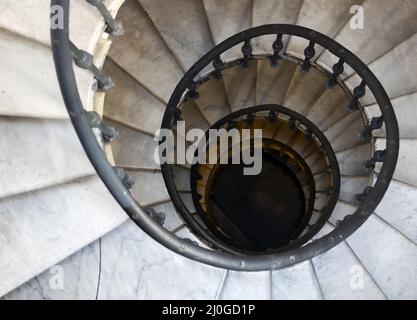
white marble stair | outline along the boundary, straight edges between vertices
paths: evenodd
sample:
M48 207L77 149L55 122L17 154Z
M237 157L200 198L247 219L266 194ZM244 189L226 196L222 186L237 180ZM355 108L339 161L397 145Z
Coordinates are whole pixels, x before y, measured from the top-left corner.
M55 82L56 78L47 58L49 35L27 23L20 29L16 21L0 19L0 43L17 43L23 58L34 54L48 72L23 84L32 97L25 102L14 87L1 82L11 94L0 102L1 124L7 131L1 145L20 170L18 184L1 184L0 219L0 251L27 268L21 268L0 286L1 296L73 253L78 252L60 264L65 272L65 290L53 290L51 284L54 274L50 269L8 295L6 299L32 298L51 299L201 299L413 299L417 297L415 205L417 182L414 168L417 135L413 123L416 88L413 51L416 43L415 2L408 0L401 5L393 1L363 0L366 11L366 29L361 33L349 29L349 6L363 1L317 1L229 0L180 1L177 5L167 5L165 1L129 0L120 12L127 34L114 42L105 70L115 78L119 87L106 95L105 121L119 129L120 137L112 144L115 161L138 179L132 192L141 205L167 214L165 227L183 237L193 238L178 216L168 195L158 166L153 159L154 148L153 133L159 126L165 106L173 89L185 70L210 48L235 33L252 26L268 23L298 23L326 33L350 48L369 64L391 96L401 127L401 151L397 172L385 198L369 221L354 235L330 251L294 267L272 272L240 273L209 267L174 254L152 240L127 219L92 170L81 149L66 120L41 120L45 118L67 119ZM189 102L186 116L191 119L191 126L206 127L238 107L286 100L290 107L301 110L324 131L334 147L341 167L342 191L336 210L324 232L329 232L340 219L354 211L352 196L370 183L362 164L370 158L370 145L358 138L360 118L357 113L346 113L347 97L338 86L332 89L322 87L323 78L312 73L300 75L283 62L274 70L266 60L246 70L237 67L212 86L202 87L199 99ZM95 37L84 38L84 31L96 35L100 16L82 29L78 14L73 22L74 37L83 48L94 50ZM186 169L178 168L176 179L191 208ZM9 166L11 160L0 161L0 183L16 178ZM4 72L12 77L20 60L4 44L2 52L13 64ZM318 62L328 70L335 61L325 52L317 51ZM288 42L287 51L302 55L304 44L294 38ZM372 95L368 94L362 101L368 113L378 115ZM255 50L269 51L272 37L253 42ZM20 3L7 1L0 11L27 9ZM347 84L351 89L359 82L358 77L346 68ZM73 1L74 10L90 10L91 17L98 16L82 1ZM53 232L45 232L38 242L33 243L34 230L43 230L50 225ZM311 77L315 88L298 84L297 78ZM384 129L377 131L377 148L384 148ZM48 92L31 92L33 82L48 83L41 88ZM28 1L32 14L42 12L36 1ZM11 264L1 269L0 280L10 276ZM384 21L394 5L401 7L391 20ZM240 46L223 58L241 56ZM89 90L92 76L86 76L82 87ZM122 0L105 2L115 10ZM281 88L267 97L268 88L275 85ZM261 77L267 67L270 77L263 84ZM15 97L16 107L1 104ZM80 230L81 237L73 242L73 230ZM10 236L19 238L14 247L9 246ZM215 104L203 97L218 94ZM39 144L38 136L47 137L48 144ZM86 90L85 104L93 106ZM46 259L39 259L38 252L44 251ZM20 149L12 148L21 138ZM33 109L26 107L34 98ZM201 113L190 112L199 106ZM70 164L74 162L78 165L73 171ZM356 287L363 280L363 288ZM26 16L23 21L34 21ZM107 232L99 241L92 242Z

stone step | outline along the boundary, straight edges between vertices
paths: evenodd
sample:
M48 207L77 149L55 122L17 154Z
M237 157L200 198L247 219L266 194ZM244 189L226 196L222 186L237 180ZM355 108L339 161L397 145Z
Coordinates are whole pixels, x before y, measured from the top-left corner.
M400 139L400 147L398 161L394 175L394 179L408 184L412 186L417 187L417 170L415 170L415 166L417 159L417 153L414 151L417 150L417 139ZM386 150L386 139L381 138L376 140L376 150ZM381 164L376 165L376 172L380 172Z
M2 14L0 21L0 27L21 35L29 39L35 40L50 47L50 1L29 0L24 2L22 1L4 0L0 6L0 11ZM89 4L85 1L71 1L70 10L71 18L70 22L71 40L79 47L92 53L104 30L104 22L97 9ZM124 0L105 0L104 3L114 17L124 1Z
M417 24L415 18L417 14L417 3L412 0L403 1L400 5L394 1L386 0L366 0L362 4L364 15L364 28L361 30L352 29L348 21L343 28L334 39L354 53L364 62L368 64L385 54L392 49L398 46L405 40L417 32ZM334 64L338 62L338 58L326 51L319 59L319 63L331 68ZM353 71L350 67L346 66L344 75L351 75ZM400 58L394 65L386 64L386 67L392 67L396 68L399 66L398 61L403 61Z
M365 163L373 157L372 152L371 144L365 144L337 153L336 156L339 164L340 170L341 175L346 176L364 176L369 175L370 171L366 168Z
M333 38L343 26L351 17L350 12L351 6L361 4L362 0L338 0L334 1L320 0L304 0L297 20L296 24L302 26L315 30L328 36ZM295 56L304 58L304 50L308 45L308 41L297 37L291 37L290 41L287 47L287 52ZM316 58L323 52L323 47L316 46Z
M108 58L104 66L104 72L112 76L116 84L114 88L106 93L104 116L109 119L113 120L126 126L151 135L154 135L161 126L162 120L165 110L165 104L156 97L150 92L142 86L132 77Z
M2 134L0 161L0 198L14 195L60 184L95 173L94 169L88 160L70 122L65 120L43 120L0 117L0 127Z
M223 71L223 77L228 98L232 111L236 111L245 108L251 107L256 105L256 93L257 71L257 60L250 60L248 69L244 69L238 65Z
M176 2L174 6L170 1L158 0L139 0L139 2L152 20L164 40L182 66L184 70L187 70L205 54L214 47L203 5L201 1L188 0Z
M411 94L399 97L391 100L398 122L400 130L400 137L408 139L417 139L417 126L415 120L417 117L417 110L415 107L417 104L417 92ZM375 104L365 108L369 118L381 116L381 112L379 106ZM376 130L372 133L377 137L382 138L386 137L385 126L379 130Z
M415 75L417 72L417 66L414 57L411 53L417 51L417 33L416 33L393 49L370 64L369 67L382 84L387 92L390 98L395 98L413 93L417 91L417 79ZM356 87L361 81L359 77L355 74L347 79L345 82L350 89ZM366 106L375 103L375 98L368 88L366 96L361 99L362 104Z
M372 278L372 276L363 266L358 258L346 243L343 242L329 251L319 256L312 259L315 270L325 299L328 300L366 300L370 299L375 300L385 300L384 294ZM326 234L334 230L334 226L326 225L321 232Z
M296 71L295 71L289 87L284 101L284 105L305 116L310 110L310 109L326 90L328 78L327 75L317 69L312 68L307 72L303 71L301 67L297 67Z
M250 28L252 24L252 14L253 0L230 0L226 1L220 0L203 0L203 3L214 42L215 46L222 42L228 38L239 32ZM241 44L229 50L222 55L222 59L226 61L237 58L242 56L241 48L244 44Z
M223 284L219 297L220 300L267 300L271 299L271 272L257 272L251 273L228 271Z
M254 27L267 24L295 24L301 7L303 2L302 0L284 0L280 1L272 0L253 0L253 7L252 26ZM272 35L268 35L257 38L253 42L254 53L272 53L273 51L272 46L277 37ZM284 46L288 43L288 38L286 35L283 39Z
M286 94L297 65L286 60L279 61L279 65L273 69L269 60L258 60L258 72L256 86L256 102L258 105L265 104L275 104L282 105L285 99Z
M109 57L117 64L125 70L137 80L141 85L149 90L164 102L168 101L176 85L183 75L183 70L164 41L148 16L137 1L133 0L127 0L119 11L120 19L124 26L126 32L123 36L116 38L109 52Z
M7 293L78 251L116 227L126 220L126 216L120 207L107 190L98 177L91 177L50 188L6 198L0 201L0 210L2 217L0 224L1 235L0 240L0 265L0 276L2 280L0 286L0 297ZM72 287L71 279L66 278L68 285Z
M39 118L47 118L64 119L69 118L64 104L59 87L54 64L49 47L4 30L0 29L0 57L5 63L1 63L0 70L2 76L0 80L0 115ZM93 83L93 76L88 72L79 68L74 68L79 89L84 108L92 110L92 92L90 89Z
M272 299L277 300L322 300L323 296L311 261L307 261L292 267L272 272Z

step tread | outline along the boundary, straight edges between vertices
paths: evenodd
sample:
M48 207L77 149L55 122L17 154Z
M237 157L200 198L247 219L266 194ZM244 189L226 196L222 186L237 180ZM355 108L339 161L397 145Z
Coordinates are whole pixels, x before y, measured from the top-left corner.
M165 109L165 104L142 86L122 69L108 58L104 66L104 72L112 76L116 84L115 88L106 93L104 113L105 117L123 124L129 127L154 135L158 129L160 129Z
M51 54L50 49L40 44L19 36L0 29L0 54L2 61L8 61L0 65L0 71L2 75L0 82L1 89L0 94L0 115L25 117L67 119L68 115L64 105L59 87L54 64ZM92 108L92 98L90 90L93 79L92 75L86 71L75 67L75 73L83 104L87 110Z
M1 260L0 276L2 280L0 286L0 296L8 292L36 276L48 268L78 251L119 225L126 220L126 216L98 177L92 177L83 179L66 184L1 200L0 205L2 216L0 223L0 228L2 235L0 239L0 247Z
M370 64L369 67L382 84L387 92L390 98L394 98L406 95L417 91L417 65L415 62L415 56L411 53L417 51L417 33L405 41ZM361 79L355 74L348 78L345 82L349 88L353 88L360 84ZM375 103L376 99L368 88L366 96L361 99L362 104L366 106Z
M326 300L365 300L369 299L378 300L385 300L384 294L361 263L347 244L344 242L329 251L319 256L312 259L315 270L321 287ZM335 229L329 225L326 225L321 232L328 233Z
M281 270L272 272L272 299L277 300L322 300L323 298L320 287L311 262L307 261L295 266Z
M184 70L187 70L205 54L214 47L209 28L202 3L201 1L187 0L179 1L172 5L172 3L164 0L139 0L142 6L148 14L170 49L181 64Z
M417 3L412 0L403 1L400 6L396 2L388 0L368 0L363 2L364 18L364 29L360 30L355 30L351 28L350 23L346 23L342 30L338 34L334 40L348 48L364 62L368 64L377 58L399 45L405 40L417 32L417 24L415 18L417 14ZM330 67L339 60L327 51L319 58L319 62ZM346 66L345 71L345 75L350 75L353 71L350 67ZM403 61L399 58L393 66L398 67L398 61Z
M88 160L70 122L66 120L42 120L17 118L15 119L2 117L0 121L0 128L3 133L0 158L0 198L26 192L59 184L94 173L94 169Z
M221 291L219 297L220 300L267 300L271 299L271 281L270 272L262 272L250 273L242 272L228 271Z
M203 0L203 4L205 9L210 28L215 44L216 45L239 32L250 28L252 21L252 8L253 4L252 0L230 0L226 1L220 0ZM222 55L223 60L228 61L228 60L242 56L241 50L242 44L229 50Z
M417 299L417 293L415 289L417 285L417 254L416 245L404 237L396 230L373 214L368 220L365 225L350 237L347 241L365 267L384 292L388 299Z
M176 85L183 75L183 70L169 49L150 19L137 1L129 0L122 7L119 12L120 20L124 26L125 30L125 34L115 39L108 56L116 63L131 75L143 86L153 93L163 101L167 103Z
M253 0L253 7L252 26L254 27L267 24L274 24L278 23L283 24L295 24L301 7L303 3L303 0L283 0L279 1L273 0ZM268 35L254 39L253 44L254 52L259 53L272 53L272 43L276 40L276 36L272 35ZM284 46L287 42L289 37L285 36L283 39Z
M415 170L415 166L417 159L417 139L400 139L400 147L398 161L394 174L394 179L406 183L415 187L417 187L417 170ZM386 150L386 139L382 138L376 139L376 150ZM377 164L376 168L376 172L380 172L381 168L381 164Z
M303 26L317 31L333 38L343 26L351 17L349 13L351 6L359 4L364 0L338 0L334 1L320 0L304 0L299 14L297 20L297 25ZM291 37L287 49L287 51L299 57L304 56L304 50L308 45L308 41L297 37ZM316 58L323 50L323 48L316 47Z

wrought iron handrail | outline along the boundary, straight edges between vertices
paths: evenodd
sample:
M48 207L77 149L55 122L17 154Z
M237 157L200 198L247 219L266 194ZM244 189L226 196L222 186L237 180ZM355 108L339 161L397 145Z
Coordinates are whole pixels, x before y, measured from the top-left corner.
M51 29L52 49L60 88L71 120L88 157L102 180L116 200L137 225L154 239L173 251L190 258L213 266L242 271L255 271L279 269L293 265L314 257L332 248L355 232L369 217L383 197L393 176L399 152L399 135L398 124L389 98L381 84L369 68L351 52L327 36L303 27L282 24L261 26L241 32L224 41L198 61L185 75L176 88L170 100L163 122L164 127L169 128L184 90L193 86L194 80L204 67L215 61L221 53L241 43L248 43L251 39L265 35L277 35L278 39L283 35L295 36L307 39L310 43L305 62L306 68L310 61L312 43L322 46L350 66L359 76L374 95L379 106L385 123L387 142L382 168L372 189L365 194L357 211L339 224L336 229L323 237L304 246L279 253L254 256L239 256L206 249L178 237L161 227L133 198L107 159L92 130L81 101L73 69L69 24L69 0L51 0L52 6L62 6L64 14L63 29ZM363 91L360 86L355 95L359 99ZM167 168L163 168L164 177L170 179L167 175ZM250 53L246 50L246 58Z

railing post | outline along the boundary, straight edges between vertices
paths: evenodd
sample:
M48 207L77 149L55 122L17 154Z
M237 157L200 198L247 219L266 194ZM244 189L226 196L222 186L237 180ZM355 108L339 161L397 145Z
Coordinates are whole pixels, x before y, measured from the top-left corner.
M304 51L305 59L302 66L302 70L305 71L309 71L309 70L311 66L311 60L315 55L316 54L315 47L315 43L312 41L311 40L308 46Z
M366 92L366 85L365 81L362 81L360 85L354 89L353 94L352 100L350 102L348 107L348 111L352 112L357 111L359 107L358 108L359 99L365 96Z
M124 34L124 30L122 24L116 21L111 14L104 4L102 0L86 0L87 2L93 6L95 6L103 17L108 27L108 33L113 36L119 36Z
M110 76L105 76L94 64L94 57L89 53L83 50L78 49L74 43L70 42L71 53L77 66L84 69L91 71L98 82L99 88L104 91L108 90L114 87L115 84L113 80Z
M334 87L337 83L337 80L340 75L344 72L344 62L341 58L338 63L333 66L333 73L330 78L328 82L328 86L330 87Z
M105 143L109 143L113 141L117 136L118 134L116 130L112 127L107 126L102 120L100 116L97 112L86 112L86 118L91 128L95 128L100 130L102 135L103 142Z
M280 54L284 47L283 40L282 42L283 36L282 34L278 34L277 37L276 41L274 42L272 47L274 52L271 58L271 65L274 67L278 65L278 61L279 61L281 57Z

